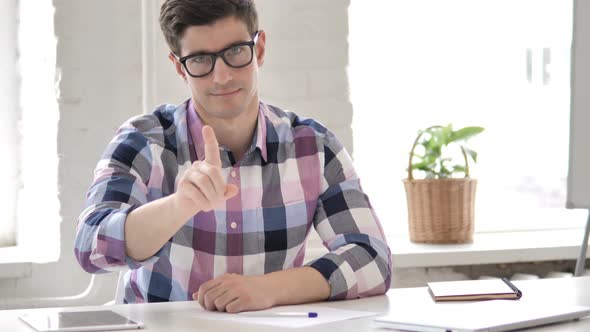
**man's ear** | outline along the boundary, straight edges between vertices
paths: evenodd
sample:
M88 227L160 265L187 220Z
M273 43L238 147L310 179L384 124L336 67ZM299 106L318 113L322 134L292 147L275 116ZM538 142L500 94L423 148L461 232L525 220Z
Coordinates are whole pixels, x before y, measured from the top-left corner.
M175 55L171 52L170 52L168 57L175 67L177 74L186 82L187 80L185 71L183 66L182 63L179 62Z
M256 57L258 66L262 66L264 62L265 52L266 40L266 36L265 31L261 30L260 29L257 42L255 46L256 50Z

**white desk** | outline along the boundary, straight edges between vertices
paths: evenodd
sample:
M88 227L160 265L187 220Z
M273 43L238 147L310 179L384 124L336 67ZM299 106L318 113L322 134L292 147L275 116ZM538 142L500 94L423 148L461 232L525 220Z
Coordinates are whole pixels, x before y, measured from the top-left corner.
M29 332L34 330L19 320L18 316L24 313L41 310L52 311L73 311L96 310L107 308L135 319L145 322L146 327L145 331L171 332L182 331L269 331L282 330L279 328L259 325L243 324L193 318L178 313L189 312L199 306L196 302L176 302L170 303L135 304L127 305L74 307L70 308L35 309L23 310L8 310L0 311L0 332ZM590 306L590 277L531 280L513 282L523 291L523 296L520 301L543 302L552 303L559 301L566 303ZM432 301L425 287L415 288L391 289L386 296L381 296L358 300L321 303L317 305L345 309L370 311L384 313L403 307L411 306L426 313L430 310L434 310L437 304ZM340 332L355 331L389 331L373 327L372 318L363 318L324 325L319 325L309 329L292 329L292 331L336 331ZM575 332L590 331L590 317L576 322L571 322L531 329L526 331L541 331L545 332L564 331Z

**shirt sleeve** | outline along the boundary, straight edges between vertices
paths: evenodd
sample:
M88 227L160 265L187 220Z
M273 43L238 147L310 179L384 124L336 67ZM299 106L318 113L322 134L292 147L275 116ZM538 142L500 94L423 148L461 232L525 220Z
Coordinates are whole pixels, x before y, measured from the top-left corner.
M391 280L391 254L380 223L366 195L362 190L359 180L354 169L350 155L332 133L327 132L324 147L324 172L322 188L314 218L314 226L329 252L320 258L307 264L320 272L326 279L331 287L330 300L350 299L383 294L389 289Z
M81 267L89 273L101 273L139 268L144 264L152 264L158 259L160 252L142 262L135 261L126 255L124 226L128 214L135 208L147 202L147 185L151 171L152 159L148 139L133 126L127 124L122 126L107 147L95 170L93 182L87 194L86 207L79 217L77 226L74 253Z

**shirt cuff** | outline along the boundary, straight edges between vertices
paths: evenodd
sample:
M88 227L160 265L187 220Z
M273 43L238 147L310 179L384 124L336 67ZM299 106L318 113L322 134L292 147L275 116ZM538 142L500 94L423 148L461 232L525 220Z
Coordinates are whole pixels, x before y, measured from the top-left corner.
M159 259L162 249L160 249L157 253L145 260L141 261L136 260L128 256L126 252L125 223L129 214L135 209L141 205L135 204L122 209L121 209L113 216L108 221L106 241L117 241L114 239L121 239L120 245L113 245L108 247L120 252L105 253L105 256L116 257L115 260L120 262L116 265L121 265L117 268L113 266L107 270L117 270L138 269L144 265L153 264Z
M315 269L322 274L329 284L331 289L328 300L339 300L346 299L349 293L351 285L347 281L343 272L343 269L350 268L347 262L343 258L336 254L332 253L327 253L327 254L318 259L307 264L306 265ZM351 282L355 284L357 283Z

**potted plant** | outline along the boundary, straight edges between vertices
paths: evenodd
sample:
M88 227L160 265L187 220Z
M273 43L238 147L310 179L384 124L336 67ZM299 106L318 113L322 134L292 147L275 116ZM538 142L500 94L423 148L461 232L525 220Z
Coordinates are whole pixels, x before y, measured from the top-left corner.
M477 161L477 153L464 144L468 139L482 132L485 128L479 127L466 127L455 131L450 124L446 126L433 126L419 132L410 151L408 170L408 178L403 181L406 191L408 210L410 241L421 243L467 243L473 241L475 196L477 180L470 178L469 163L468 158ZM446 148L451 144L459 146L463 159L461 164L454 163ZM413 170L424 171L425 179L414 179ZM453 175L463 175L463 178L454 178Z

